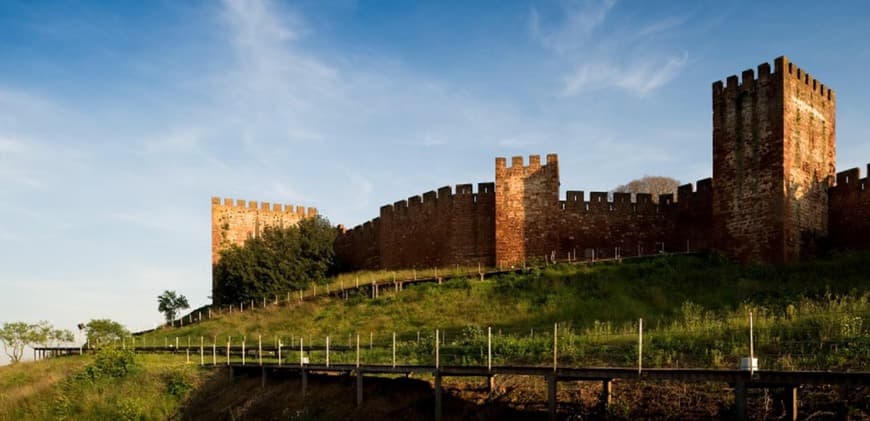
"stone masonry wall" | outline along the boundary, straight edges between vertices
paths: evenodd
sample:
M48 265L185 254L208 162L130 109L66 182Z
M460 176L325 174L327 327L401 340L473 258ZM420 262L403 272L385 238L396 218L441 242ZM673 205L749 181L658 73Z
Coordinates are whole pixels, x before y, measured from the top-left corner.
M670 252L706 250L711 247L712 183L710 179L700 180L695 189L690 183L679 187L676 201L673 194L661 195L657 205L649 194L637 194L634 202L630 194L615 194L610 201L606 192L593 192L589 201L585 201L583 191L568 191L567 200L559 201L558 161L556 155L548 155L546 165L541 165L540 157L533 155L525 167L522 157L514 157L509 168L504 158L496 158L496 183L480 183L475 194L470 184L456 186L456 194L446 187L382 207L380 217L342 233L336 240L336 252L348 269L382 269L442 266L464 264L508 267L555 257L563 261L570 256L580 258L646 255L662 251Z
M713 84L713 214L715 247L740 260L777 262L794 260L801 255L801 246L811 238L826 235L827 205L825 190L833 174L834 162L834 97L832 92L794 66L785 57L776 58L774 73L766 63L759 66L757 80L751 69L743 72L741 84L737 76L729 76L725 85L720 81Z
M836 185L829 190L829 220L828 224L830 244L834 249L853 250L870 249L870 182L867 177L860 179L860 169L855 168L837 174ZM867 169L870 176L870 164Z
M449 186L382 207L378 218L345 232L336 241L337 254L345 265L357 269L423 268L459 264L492 266L494 255L494 183L479 183L476 194L471 184L457 185L455 194Z
M782 56L774 62L778 73L781 69L783 81L784 168L785 208L784 228L785 246L785 260L794 261L805 255L813 255L821 240L828 235L828 188L835 183L835 93Z
M690 183L679 187L677 202L672 194L661 195L657 204L649 194L636 194L634 202L630 193L613 193L612 200L608 199L608 192L592 192L589 201L585 201L583 191L567 191L566 200L560 202L560 216L555 230L559 235L558 259L565 259L571 256L580 259L621 257L647 255L662 251L671 252L706 250L711 247L712 185L710 178L698 182L696 191Z
M243 244L245 240L255 236L268 226L288 227L296 224L303 218L316 216L317 210L313 208L305 208L301 206L284 205L242 200L222 199L215 197L211 198L212 239L212 266L219 261L221 250L234 244Z
M521 264L532 256L539 257L547 255L558 248L558 233L556 229L559 215L559 184L558 159L555 154L549 154L545 165L541 165L540 156L536 155L529 156L529 166L524 166L522 157L513 157L511 166L507 167L505 158L496 158L495 171L496 175L495 192L495 261L498 266L508 266Z

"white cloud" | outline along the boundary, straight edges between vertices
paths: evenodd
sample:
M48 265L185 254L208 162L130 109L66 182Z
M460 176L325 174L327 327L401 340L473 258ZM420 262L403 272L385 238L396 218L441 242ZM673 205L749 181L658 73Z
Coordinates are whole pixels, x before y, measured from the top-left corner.
M620 88L640 95L644 95L666 84L675 78L688 61L688 53L684 51L683 55L664 58L654 58L643 61L634 61L629 65L620 65L608 62L600 62L583 64L576 71L565 78L564 84L561 94L567 96L576 95L587 91L610 88Z
M537 9L532 9L530 17L532 38L547 50L551 51L565 72L560 94L566 97L601 89L618 89L643 96L663 86L679 75L680 71L688 62L688 51L674 52L655 44L654 36L674 30L685 22L685 18L674 16L650 22L616 22L608 24L608 18L617 4L614 0L585 0L565 3L560 15L546 22Z
M616 0L579 0L575 1L568 1L562 4L563 22L553 27L546 27L542 21L542 17L536 8L531 9L531 31L533 38L547 48L559 53L565 53L580 48L586 44L593 32L603 24L611 10L616 5Z

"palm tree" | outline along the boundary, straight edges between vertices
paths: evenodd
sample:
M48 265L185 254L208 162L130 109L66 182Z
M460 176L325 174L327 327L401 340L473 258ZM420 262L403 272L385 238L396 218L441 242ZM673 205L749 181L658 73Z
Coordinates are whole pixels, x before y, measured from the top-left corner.
M189 308L188 300L185 296L178 294L174 291L167 290L157 298L159 303L158 310L164 314L168 323L172 323L175 320L178 310Z

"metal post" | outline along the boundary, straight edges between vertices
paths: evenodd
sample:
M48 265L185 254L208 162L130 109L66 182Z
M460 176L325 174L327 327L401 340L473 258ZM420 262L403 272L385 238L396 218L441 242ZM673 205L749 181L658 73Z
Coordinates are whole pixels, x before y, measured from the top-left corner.
M258 355L259 365L261 366L263 365L262 360L262 336L260 335L258 335Z
M228 337L226 352L226 362L229 367L230 364L230 357L231 343L231 339L232 338Z
M204 366L204 339L201 335L200 355L201 359L200 364L202 366Z
M359 334L357 334L356 339L356 367L358 368L360 365L360 339Z
M304 367L304 347L303 342L304 340L302 336L300 336L300 367ZM304 372L303 370L303 374L304 376Z
M392 337L392 367L395 368L396 364L396 334L397 333L393 332Z
M439 335L439 330L436 329L435 336L435 366L437 371L440 367L440 359L439 340L440 336Z
M216 366L217 362L216 353L216 338L215 336L213 343L213 366Z
M492 336L491 327L488 327L488 350L487 363L488 371L491 372L492 370Z
M241 346L242 358L242 365L245 365L246 363L246 356L245 345L245 341L243 338Z
M330 341L329 340L329 336L326 336L326 367L329 367L330 363L329 352L329 345Z
M639 320L639 331L638 354L638 374L640 375L642 371L642 356L643 334L643 322L641 317Z
M749 311L749 319L750 341L750 359L749 363L750 367L750 375L753 375L755 366L754 361L754 349L753 326L753 316L752 311Z
M277 350L278 366L281 366L282 364L282 357L281 353L282 343L280 338L278 338L277 343Z

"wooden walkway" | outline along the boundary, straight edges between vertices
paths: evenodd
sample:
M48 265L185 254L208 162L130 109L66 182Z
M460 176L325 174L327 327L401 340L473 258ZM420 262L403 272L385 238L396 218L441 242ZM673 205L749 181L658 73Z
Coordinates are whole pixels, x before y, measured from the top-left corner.
M870 372L840 372L761 370L752 372L743 370L650 368L519 366L461 366L381 364L320 364L263 362L262 358L273 359L281 352L275 348L213 347L171 347L135 347L136 353L167 353L186 354L188 363L195 362L198 353L200 366L215 369L227 369L230 381L237 375L261 376L263 388L268 377L287 378L275 374L289 374L300 378L303 397L307 392L308 375L314 374L356 376L356 401L359 406L363 401L363 385L365 375L388 375L405 376L413 374L431 375L434 379L435 419L440 421L442 406L442 378L447 377L477 377L485 379L487 387L491 390L493 376L528 376L543 377L548 385L548 408L550 419L556 419L557 402L556 397L557 383L561 381L592 381L601 383L600 404L604 410L611 404L613 380L630 380L728 383L735 396L735 415L737 419L747 419L747 389L786 389L787 419L796 420L798 415L798 388L803 385L870 386ZM90 352L88 349L69 347L35 348L36 357L74 355ZM351 351L352 347L335 346L334 351ZM246 358L249 363L234 361L233 357ZM320 350L320 347L303 347L305 351ZM286 348L287 352L297 352L300 348Z

